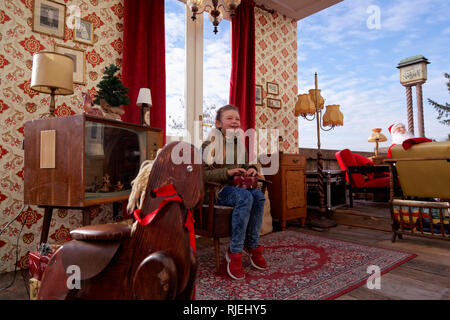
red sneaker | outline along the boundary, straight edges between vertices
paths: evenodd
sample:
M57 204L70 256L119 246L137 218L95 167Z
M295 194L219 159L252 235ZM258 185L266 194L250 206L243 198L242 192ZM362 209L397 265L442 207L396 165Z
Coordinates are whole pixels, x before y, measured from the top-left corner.
M238 280L244 279L245 278L245 274L244 270L242 266L242 253L231 253L228 248L226 253L227 267L227 272L229 276L233 279Z
M250 258L251 264L256 268L262 270L266 269L267 265L266 261L262 255L263 246L258 246L258 247L254 249L244 248L244 253L248 255Z

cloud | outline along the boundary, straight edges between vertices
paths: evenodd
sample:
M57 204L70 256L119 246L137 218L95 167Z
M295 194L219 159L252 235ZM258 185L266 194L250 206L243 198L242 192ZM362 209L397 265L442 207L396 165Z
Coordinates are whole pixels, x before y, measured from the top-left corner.
M167 12L165 15L165 27L166 43L166 47L173 47L176 45L183 44L184 47L185 32L186 26L185 15L181 13Z

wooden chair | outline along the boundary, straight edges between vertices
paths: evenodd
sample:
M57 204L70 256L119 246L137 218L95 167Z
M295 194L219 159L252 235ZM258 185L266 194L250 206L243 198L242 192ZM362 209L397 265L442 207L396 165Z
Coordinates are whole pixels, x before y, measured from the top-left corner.
M207 181L205 184L205 193L208 193L209 197L209 201L201 206L195 209L194 214L195 224L194 222L195 230L195 234L209 238L212 238L214 242L216 266L216 271L220 272L220 238L231 237L231 221L232 213L234 208L229 206L222 206L214 203L215 197L215 187L220 187L219 183ZM257 180L262 183L261 190L264 195L268 183L272 183L270 181L262 179Z

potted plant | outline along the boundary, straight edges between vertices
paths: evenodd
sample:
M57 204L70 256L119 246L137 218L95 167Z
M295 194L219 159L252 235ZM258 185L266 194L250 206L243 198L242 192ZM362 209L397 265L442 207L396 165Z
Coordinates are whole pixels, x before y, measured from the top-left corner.
M97 86L99 90L95 97L94 103L100 106L106 118L109 118L117 120L121 120L121 115L123 115L125 111L120 107L123 105L127 105L131 102L127 94L129 89L124 86L120 78L115 75L120 69L116 65L112 64L105 68L103 79L102 79Z

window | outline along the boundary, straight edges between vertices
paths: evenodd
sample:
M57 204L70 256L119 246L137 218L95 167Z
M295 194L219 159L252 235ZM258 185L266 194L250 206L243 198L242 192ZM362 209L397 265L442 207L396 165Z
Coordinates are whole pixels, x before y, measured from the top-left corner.
M186 51L186 33L185 4L179 1L165 0L165 41L166 63L166 136L183 136L186 125L185 98L185 79Z
M231 23L227 20L222 20L218 27L218 34L213 34L213 26L209 19L209 15L204 14L204 29L203 72L203 122L213 125L215 121L216 110L222 106L228 104L229 98L230 79L231 71ZM210 128L203 126L203 133L205 137Z
M166 0L165 26L166 46L166 126L167 136L171 136L167 141L176 140L187 135L186 129L192 136L197 132L205 136L211 127L201 126L202 122L211 125L213 125L217 108L228 103L230 75L231 69L231 23L224 19L219 25L217 34L213 34L213 26L209 19L209 15L205 13L194 21L190 20L192 15L188 7L181 1Z

